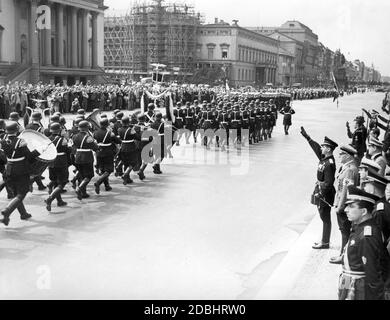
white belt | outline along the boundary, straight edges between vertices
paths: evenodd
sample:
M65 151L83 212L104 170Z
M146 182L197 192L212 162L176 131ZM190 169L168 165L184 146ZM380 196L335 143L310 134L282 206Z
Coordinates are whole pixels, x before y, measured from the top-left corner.
M67 155L66 154L65 152L60 152L62 153L57 153L57 156Z
M10 159L12 158L7 158L7 161L12 162L17 162L25 160L25 157L22 157L18 158L14 158Z
M93 150L87 149L78 149L75 151L80 152L90 152Z
M122 143L130 143L134 142L134 140L123 140Z
M355 279L357 279L364 278L365 276L365 272L357 271L355 271L343 269L342 273Z
M110 147L111 145L111 143L108 144L98 143L98 146L106 147Z
M164 133L160 134L157 135L159 136L164 136Z

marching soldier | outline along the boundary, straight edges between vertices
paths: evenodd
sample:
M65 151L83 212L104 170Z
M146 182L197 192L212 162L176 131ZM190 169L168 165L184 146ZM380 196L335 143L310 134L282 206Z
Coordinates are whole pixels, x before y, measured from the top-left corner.
M145 124L147 125L151 125L155 120L155 110L154 112L155 107L154 103L149 103L148 106L148 110L145 114Z
M1 211L3 218L1 222L7 226L10 220L10 216L15 209L19 210L21 220L28 220L32 216L26 212L23 202L24 198L29 191L30 183L30 162L41 154L36 150L30 152L25 141L22 139L17 137L19 128L17 122L10 122L6 127L7 138L0 141L1 147L7 158L6 168L4 178L9 189L11 190L14 197L9 203L6 208Z
M122 177L124 186L134 181L130 177L130 172L139 166L139 159L137 149L138 144L140 140L140 136L130 125L130 120L127 116L122 119L122 126L119 130L119 137L121 141L121 145L119 153L119 157L124 167L124 173Z
M75 150L75 165L77 170L79 174L80 183L76 189L77 198L81 200L89 197L86 190L88 184L94 176L94 170L93 166L94 160L93 151L97 151L98 147L92 136L89 133L89 126L90 126L88 121L83 120L79 124L79 132L73 138L73 146Z
M138 136L138 140L140 140L139 146L137 150L138 158L138 165L141 165L140 169L138 173L139 178L142 182L145 178L144 172L148 164L143 158L142 160L142 150L151 142L153 138L151 137L147 137L147 135L143 135L143 134L147 129L147 127L145 123L145 116L143 115L139 115L138 118L138 124L134 126L134 128Z
M384 284L382 276L382 269L381 262L383 258L384 251L381 232L374 219L372 214L375 204L379 197L361 190L354 186L349 186L348 191L346 212L348 217L352 224L351 233L343 253L343 270L339 280L339 285L338 296L339 300L384 300Z
M164 158L166 153L166 146L164 140L164 123L162 119L162 114L157 112L155 122L151 125L151 128L157 131L158 137L157 139L153 138L153 153L156 159L155 163L153 166L153 172L156 174L162 174L161 170L160 165Z
M185 110L184 120L185 124L185 129L189 131L186 132L186 144L189 144L189 139L192 131L194 138L194 142L196 142L195 133L196 129L195 118L195 109L192 107L191 107L189 102L187 102Z
M96 194L100 194L100 185L104 183L106 191L111 191L112 189L109 183L109 178L110 174L114 171L114 159L116 152L116 148L115 144L120 144L121 142L112 131L108 129L109 125L109 122L107 118L102 118L99 123L101 127L96 131L95 131L93 136L99 148L96 153L97 167L98 171L102 173L94 185ZM117 130L120 131L121 127Z
M70 151L67 139L61 135L61 125L58 123L52 123L50 126L51 135L49 138L55 146L57 151L57 156L53 163L49 164L49 176L50 180L49 187L49 197L45 200L46 208L50 213L52 201L57 200L57 207L67 206L67 203L61 199L61 194L65 186L68 182L69 177L68 162Z
M303 127L301 127L301 133L307 140L319 160L319 163L317 171L317 182L312 197L312 204L316 205L322 221L323 225L322 238L320 242L316 243L311 247L314 249L329 249L329 244L331 229L331 218L330 216L331 208L333 204L335 196L335 189L333 185L335 180L335 175L336 167L333 152L338 145L338 144L327 137L324 138L324 142L321 146L308 135Z
M344 211L346 206L345 204L347 196L347 186L352 185L357 186L359 182L359 177L358 170L355 159L357 152L354 148L348 145L344 145L340 147L340 160L341 166L336 177L336 192L334 204L337 220L341 234L342 242L340 255L335 257L331 257L329 262L335 264L342 264L342 255L343 249L349 238L351 224Z
M44 128L41 122L42 116L43 115L39 112L33 112L31 116L32 121L30 124L26 125L25 129L28 129L33 130L38 132L43 133Z
M174 108L173 112L175 119L173 126L180 132L176 133L177 137L175 140L176 140L176 146L178 146L180 145L180 141L182 134L182 130L184 127L185 121L184 123L185 112L181 107L181 102L177 102L176 107L177 108Z
M9 120L12 121L16 122L17 123L17 127L18 129L17 134L20 134L24 129L20 123L19 122L20 116L19 118L19 113L17 112L11 112L9 116Z
M241 114L239 110L239 104L235 104L234 107L234 111L231 112L230 119L230 127L231 129L236 130L237 134L236 137L236 141L233 142L235 146L236 143L240 143L241 139L241 124L242 126L241 118Z

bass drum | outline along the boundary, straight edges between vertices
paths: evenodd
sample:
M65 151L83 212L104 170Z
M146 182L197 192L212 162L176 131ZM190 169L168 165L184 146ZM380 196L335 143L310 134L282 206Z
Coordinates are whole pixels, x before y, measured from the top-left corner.
M31 177L33 178L41 175L45 171L49 164L55 160L57 156L57 152L56 147L49 138L42 134L33 130L26 129L18 136L26 141L28 149L31 151L37 150L37 151L41 152L40 156L35 159L30 165L31 169Z

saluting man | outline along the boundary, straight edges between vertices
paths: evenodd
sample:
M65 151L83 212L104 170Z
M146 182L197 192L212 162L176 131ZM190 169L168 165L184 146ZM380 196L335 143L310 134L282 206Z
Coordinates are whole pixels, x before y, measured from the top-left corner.
M312 197L312 204L316 204L321 219L323 223L322 240L311 247L314 249L329 249L329 245L331 229L331 216L330 218L331 207L333 204L336 192L334 186L336 167L333 152L338 145L338 144L327 137L324 138L324 142L321 146L308 135L303 127L301 127L301 133L307 140L319 160L317 172L317 182Z

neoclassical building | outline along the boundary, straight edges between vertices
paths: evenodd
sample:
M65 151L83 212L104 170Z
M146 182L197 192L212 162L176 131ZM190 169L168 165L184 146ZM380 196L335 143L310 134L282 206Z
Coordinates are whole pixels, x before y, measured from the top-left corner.
M267 83L275 83L277 79L278 49L279 41L239 26L236 20L231 24L216 19L214 24L209 24L203 25L199 28L198 33L197 56L198 68L211 67L218 65L223 66L230 84L234 86L253 85L264 85Z
M104 61L104 13L105 7L102 0L0 0L0 84L10 81L26 81L34 83L39 80L46 82L65 84L70 84L89 81L97 81L103 73ZM41 5L48 5L51 10L51 29L36 30L37 13L37 8Z

